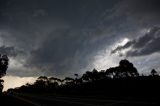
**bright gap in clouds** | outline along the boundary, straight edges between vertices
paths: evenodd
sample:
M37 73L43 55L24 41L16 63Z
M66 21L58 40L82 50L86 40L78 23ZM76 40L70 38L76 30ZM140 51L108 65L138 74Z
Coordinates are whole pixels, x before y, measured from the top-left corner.
M123 46L129 41L131 41L127 38L125 38L119 43L118 44L119 46Z
M11 76L5 76L4 78L3 76L4 83L4 87L3 91L5 91L9 89L10 88L14 88L19 87L26 84L27 83L31 83L36 82L34 81L38 78L36 77L25 77Z
M130 41L128 38L125 38L123 39L118 42L113 45L115 46L112 46L112 50L113 50L119 46L123 46ZM121 50L115 53L116 55L120 56L124 55L127 51L131 49L132 48L127 48L122 50Z
M128 38L124 38L122 39L117 41L119 42L116 42L112 45L108 48L111 48L113 50L119 46L123 46L130 41Z
M127 38L123 38L125 39L120 40L114 44L108 47L103 50L99 51L98 53L94 58L93 66L98 70L105 70L111 67L117 66L118 65L120 60L125 58L123 56L121 57L117 55L112 55L110 54L111 50L112 50L117 47L119 46L123 46L124 45L129 41L131 41ZM121 53L125 53L126 51L127 50L123 50L122 52L121 50Z

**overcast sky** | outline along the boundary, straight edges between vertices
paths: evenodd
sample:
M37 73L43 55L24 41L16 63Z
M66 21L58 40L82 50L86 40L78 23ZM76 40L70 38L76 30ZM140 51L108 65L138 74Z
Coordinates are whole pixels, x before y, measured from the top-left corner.
M88 70L95 68L99 70L117 66L120 60L126 58L133 63L140 73L149 73L152 68L155 68L158 72L160 69L159 65L160 63L160 0L0 0L0 53L9 55L10 61L9 68L7 72L8 81L14 80L11 76L19 77L23 78L27 77L33 79L30 77L36 77L41 75L62 77L66 76L70 76L76 73L81 74Z

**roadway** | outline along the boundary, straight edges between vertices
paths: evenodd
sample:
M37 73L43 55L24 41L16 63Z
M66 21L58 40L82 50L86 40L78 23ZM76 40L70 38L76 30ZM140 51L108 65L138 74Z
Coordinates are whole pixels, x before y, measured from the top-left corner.
M9 96L23 102L30 104L30 106L157 106L159 105L156 101L148 99L140 98L120 98L112 97L112 98L92 96L72 96L48 95L42 95L24 94L12 93L7 95Z

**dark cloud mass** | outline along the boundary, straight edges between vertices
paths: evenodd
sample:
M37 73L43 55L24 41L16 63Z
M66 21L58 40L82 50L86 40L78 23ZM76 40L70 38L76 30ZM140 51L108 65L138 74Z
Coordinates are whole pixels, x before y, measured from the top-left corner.
M14 47L9 47L1 46L0 49L0 53L2 54L6 54L10 56L14 56L14 58L17 54L17 52Z
M89 69L94 69L95 56L99 55L99 51L105 50L110 51L110 47L113 47L115 43L122 39L127 38L132 40L123 46L118 46L112 53L132 47L132 49L126 53L127 57L148 55L155 52L159 52L158 40L160 39L159 34L159 27L153 27L160 25L160 6L159 8L160 3L159 0L77 0L22 0L0 0L0 52L6 53L16 60L11 60L12 65L11 65L10 69L14 68L14 72L9 70L8 74L23 76L48 75L57 75L61 76L72 75L75 73L81 73ZM152 29L144 35L141 33L145 29ZM14 65L15 63L18 64L18 61L20 65Z
M147 55L158 52L160 51L160 41L159 43L160 39L160 27L155 27L151 28L147 33L146 31L146 34L136 39L132 40L128 42L123 46L119 46L111 52L112 54L118 52L116 51L120 51L131 47L132 49L128 51L127 51L126 55L129 56L140 56Z

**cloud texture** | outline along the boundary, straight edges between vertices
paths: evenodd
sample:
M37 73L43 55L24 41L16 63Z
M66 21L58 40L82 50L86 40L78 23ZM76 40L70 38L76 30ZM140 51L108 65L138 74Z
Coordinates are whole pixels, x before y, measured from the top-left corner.
M10 66L8 72L9 75L26 76L53 75L62 77L76 73L80 74L87 70L94 69L96 61L95 57L102 57L100 51L105 51L110 52L112 47L118 47L111 52L114 53L129 48L133 48L126 52L126 56L131 57L130 59L133 60L135 56L140 56L151 55L154 53L159 53L159 27L153 27L155 26L159 26L160 22L160 14L159 0L89 0L83 0L79 1L71 0L53 0L55 1L47 0L28 0L24 1L20 0L0 0L0 52L5 53L9 55L11 59ZM116 44L121 40L126 38L131 39L128 43L123 46L117 46ZM106 66L110 64L109 61L115 60L118 58L110 57L107 61ZM151 32L147 32L148 28Z

